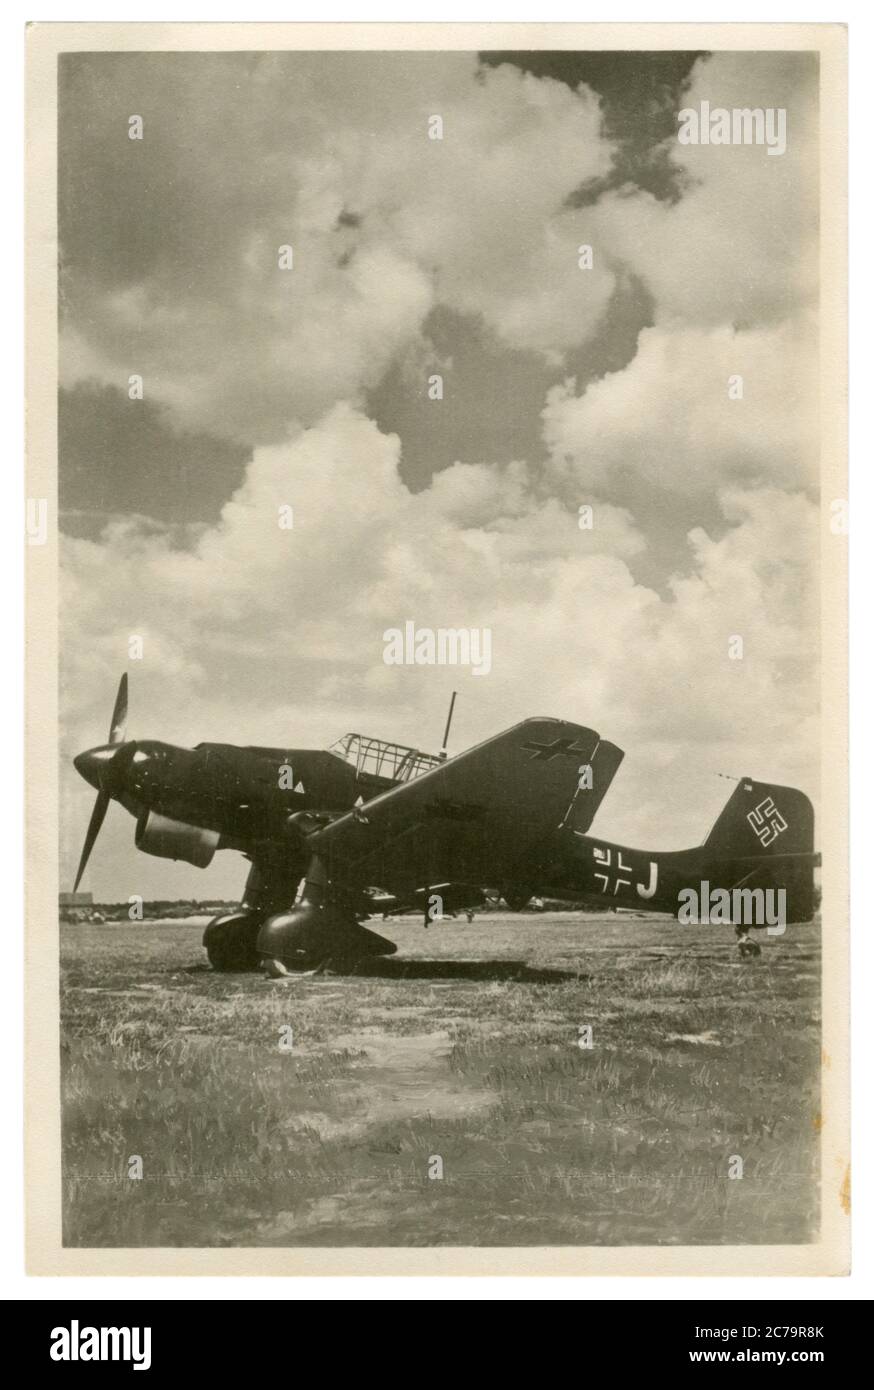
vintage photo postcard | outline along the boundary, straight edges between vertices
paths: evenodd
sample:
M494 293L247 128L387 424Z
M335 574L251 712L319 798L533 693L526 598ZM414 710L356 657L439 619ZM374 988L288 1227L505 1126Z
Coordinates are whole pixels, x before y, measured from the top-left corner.
M838 25L157 24L33 24L28 33L27 253L27 1259L30 1273L473 1273L836 1274L849 1270L845 358L845 29Z

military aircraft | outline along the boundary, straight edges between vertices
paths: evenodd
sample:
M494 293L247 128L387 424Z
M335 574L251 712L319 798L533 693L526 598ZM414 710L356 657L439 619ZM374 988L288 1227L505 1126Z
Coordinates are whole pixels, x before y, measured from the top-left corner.
M772 925L762 907L767 893L781 895L780 928L813 916L815 854L812 804L800 790L741 778L702 846L682 851L645 851L605 841L587 832L625 754L590 728L555 718L530 718L449 759L446 754L449 720L439 755L350 733L328 750L252 747L203 742L190 750L154 740L126 740L127 675L120 682L107 743L77 755L73 764L97 794L76 877L77 888L112 799L136 818L135 844L145 853L207 867L218 849L240 850L252 864L239 910L217 916L206 928L204 942L212 967L226 972L264 967L271 973L349 965L366 956L392 954L397 947L362 924L371 915L418 908L427 925L445 913L482 904L485 885L498 885L510 906L522 907L532 894L683 916L692 896L711 914L697 919L734 925L743 955L759 952L748 929Z

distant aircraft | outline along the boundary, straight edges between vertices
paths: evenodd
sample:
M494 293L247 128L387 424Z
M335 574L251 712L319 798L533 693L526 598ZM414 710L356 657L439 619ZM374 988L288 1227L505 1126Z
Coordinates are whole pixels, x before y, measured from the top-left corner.
M281 749L204 743L190 750L154 740L126 741L127 675L120 682L107 743L77 755L74 766L98 792L75 880L77 889L111 800L117 800L136 820L135 845L147 853L207 868L218 848L241 851L252 863L239 911L218 915L205 929L204 944L213 967L231 972L264 966L273 973L350 963L367 956L392 954L397 947L362 924L373 913L419 909L427 925L442 915L482 904L485 885L498 885L510 906L523 906L533 894L638 909L734 926L742 954L759 953L748 932L754 927L774 929L813 917L814 814L807 796L793 788L740 779L705 842L692 850L653 853L615 844L587 834L624 754L593 730L555 718L529 718L455 757L445 756L451 711L440 756L350 733L328 750Z

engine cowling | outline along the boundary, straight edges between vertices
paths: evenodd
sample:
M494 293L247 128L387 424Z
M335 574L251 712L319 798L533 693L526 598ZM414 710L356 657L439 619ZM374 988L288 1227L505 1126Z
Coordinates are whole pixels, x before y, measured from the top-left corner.
M146 853L159 857L183 861L203 869L210 864L220 841L219 832L178 821L151 811L146 811L138 818L135 836L136 847Z

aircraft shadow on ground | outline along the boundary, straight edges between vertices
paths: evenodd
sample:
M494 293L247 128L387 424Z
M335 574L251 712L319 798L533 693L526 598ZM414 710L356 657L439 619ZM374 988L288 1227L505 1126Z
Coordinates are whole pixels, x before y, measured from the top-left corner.
M533 966L519 960L458 960L404 959L380 957L360 962L345 973L360 977L404 980L417 979L442 979L455 981L490 982L502 981L538 984L567 984L578 980L583 981L589 977L571 969L566 970Z
M436 980L482 982L516 982L524 984L564 984L588 981L590 976L573 969L564 970L532 966L517 960L456 961L452 960L417 960L386 958L375 958L346 968L329 966L320 974L310 978L347 977L395 980ZM183 967L175 973L190 975L216 974L208 964L204 962Z

